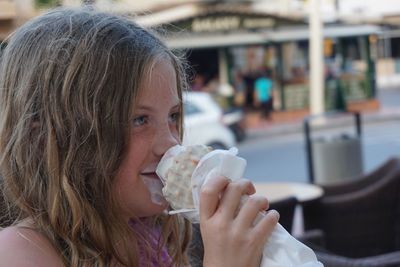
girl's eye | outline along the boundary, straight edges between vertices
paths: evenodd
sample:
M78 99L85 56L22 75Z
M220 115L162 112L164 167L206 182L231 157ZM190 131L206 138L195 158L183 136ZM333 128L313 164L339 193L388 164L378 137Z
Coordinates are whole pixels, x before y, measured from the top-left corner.
M176 122L180 119L181 115L181 112L175 112L171 114L170 117L170 121L175 123Z
M139 116L133 119L133 125L134 127L138 127L142 126L148 122L148 117L146 116Z

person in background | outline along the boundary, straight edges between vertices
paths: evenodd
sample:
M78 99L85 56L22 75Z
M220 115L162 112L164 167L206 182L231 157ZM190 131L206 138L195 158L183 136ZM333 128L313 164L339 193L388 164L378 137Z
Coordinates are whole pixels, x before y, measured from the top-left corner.
M203 89L205 85L205 79L204 75L199 73L195 75L193 80L192 83L191 87L192 91L203 91Z
M161 182L154 170L167 149L182 142L182 93L187 87L184 63L172 53L155 34L122 17L82 8L53 10L28 22L11 35L0 59L0 162L1 190L9 208L0 235L0 266L14 267L43 266L187 266L189 262L187 248L190 242L191 224L178 215L170 216L165 213L169 205L161 195ZM272 211L254 226L253 222L259 211L268 209L267 198L252 196L237 213L241 196L254 194L254 186L247 180L232 182L224 177L218 177L205 184L200 195L200 228L204 246L203 266L259 266L263 247L278 221L278 214Z
M273 109L273 83L270 77L270 72L271 71L268 70L261 72L260 76L255 80L254 87L254 96L255 106L260 108L261 110L261 116L266 119L269 119L271 113Z
M234 97L234 101L233 101L236 107L238 107L243 108L245 104L246 89L246 85L243 77L242 70L238 69L233 72L233 83L235 91Z

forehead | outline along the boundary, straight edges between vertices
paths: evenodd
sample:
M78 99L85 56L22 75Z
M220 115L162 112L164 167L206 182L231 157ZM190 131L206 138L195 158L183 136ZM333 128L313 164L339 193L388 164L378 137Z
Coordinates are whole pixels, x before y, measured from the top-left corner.
M154 101L159 101L163 99L168 98L175 102L179 102L179 97L177 83L177 77L175 69L173 65L170 60L166 59L161 59L153 62L149 67L147 71L145 71L143 79L138 91L137 100L140 102L144 102L147 104L151 103L156 104Z

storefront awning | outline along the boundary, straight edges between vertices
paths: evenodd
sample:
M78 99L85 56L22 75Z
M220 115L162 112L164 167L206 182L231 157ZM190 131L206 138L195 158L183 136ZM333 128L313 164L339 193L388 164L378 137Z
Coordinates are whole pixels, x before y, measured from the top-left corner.
M266 44L268 39L265 33L226 33L228 34L210 35L204 35L200 36L183 34L182 36L178 36L171 38L167 38L166 42L169 47L178 49L185 48L196 49L216 47L239 46L243 45L260 44Z
M179 35L168 37L166 39L167 44L172 48L180 49L182 48L195 49L218 47L265 44L272 42L282 42L306 40L309 40L309 29L305 27L294 27L290 28L283 28L270 31L244 32L230 32L218 34L204 34L198 35L190 33L183 33ZM340 25L338 26L326 26L323 31L324 37L327 38L343 37L358 36L362 36L381 33L381 27L373 25Z

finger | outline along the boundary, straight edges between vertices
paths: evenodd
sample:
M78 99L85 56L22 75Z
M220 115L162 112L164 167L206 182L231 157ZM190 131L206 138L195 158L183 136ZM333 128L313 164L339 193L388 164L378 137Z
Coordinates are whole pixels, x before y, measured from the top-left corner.
M251 182L250 181L250 185L246 193L248 195L252 195L256 193L256 189L253 183ZM241 179L244 180L249 180L247 179Z
M255 189L253 184L248 180L242 179L237 181L230 183L227 187L221 199L220 203L219 208L222 214L228 218L235 218L242 196L252 193Z
M269 205L267 198L266 198L262 196L250 196L245 202L239 212L237 216L237 222L244 226L245 227L249 227L253 225L255 219L260 212L261 211L265 211L268 209Z
M256 224L253 230L254 238L262 236L263 238L262 242L265 243L275 228L279 220L280 215L279 214L276 210L270 210L265 213L265 216Z
M200 214L200 220L207 219L213 216L218 207L220 199L221 194L225 189L230 182L228 178L220 176L210 179L202 186L200 194L200 208L199 206Z

